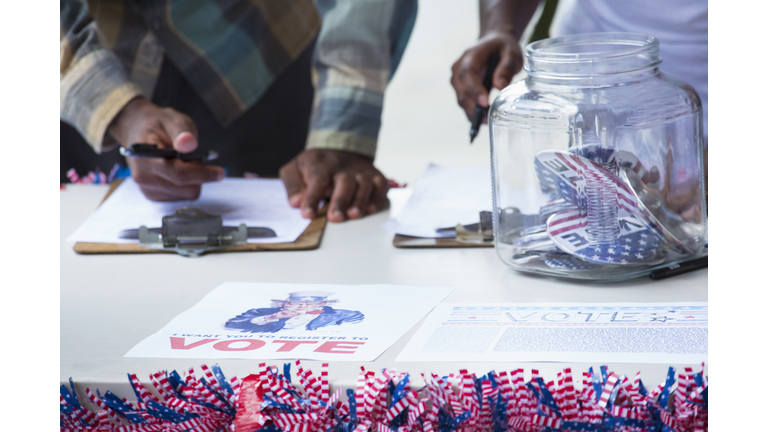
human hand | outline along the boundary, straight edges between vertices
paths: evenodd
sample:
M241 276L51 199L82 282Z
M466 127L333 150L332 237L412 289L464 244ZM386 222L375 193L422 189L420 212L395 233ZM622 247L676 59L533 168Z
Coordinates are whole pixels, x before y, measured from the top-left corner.
M373 158L343 151L323 149L310 149L302 152L280 169L280 176L286 187L290 205L295 208L300 208L303 218L312 218L316 216L319 203L324 198L330 197L328 219L333 222L340 222L350 219L357 219L376 212L385 206L388 184L384 176L373 165Z
M499 32L491 32L482 37L476 44L465 51L452 67L451 83L456 93L458 103L465 111L470 120L477 105L487 108L489 104L489 96L483 85L483 79L488 61L491 55L495 53L499 55L499 63L493 75L492 83L495 88L502 89L511 83L512 77L522 69L523 60L518 41L511 33Z
M109 133L123 146L139 143L153 144L163 148L172 148L181 153L193 152L198 146L196 127L189 117L171 108L162 108L142 98L136 98L127 104L109 126ZM221 180L226 175L222 167L206 166L200 161L184 161L177 159L147 158L127 158L132 176L146 197L153 201L193 200L198 198L202 183Z

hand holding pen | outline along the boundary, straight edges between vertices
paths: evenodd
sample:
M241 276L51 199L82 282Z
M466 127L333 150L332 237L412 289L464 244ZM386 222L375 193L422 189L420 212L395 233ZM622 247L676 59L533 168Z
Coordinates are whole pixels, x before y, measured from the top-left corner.
M480 125L484 123L487 118L489 107L485 107L477 104L471 120L470 137L470 145L472 143L479 132ZM493 73L498 65L499 59L498 54L492 54L489 58L483 82L483 87L489 95L491 89Z
M189 158L185 155L194 155L198 146L196 125L188 116L170 108L162 108L142 98L136 98L127 104L109 126L108 133L124 147L137 143L157 146L153 149L147 146L134 147L129 150L123 150L133 178L147 198L154 201L194 200L198 197L203 183L221 180L226 176L223 167L205 165L202 161L209 156ZM161 156L147 155L152 152L156 154L162 152L168 153Z
M479 122L473 121L473 126L477 123L477 128L487 116L487 109L489 105L489 91L492 87L502 89L509 85L514 75L522 69L523 61L518 42L513 33L498 32L494 31L486 34L473 46L466 50L463 54L453 65L451 83L456 93L458 102L465 111L468 119L472 120L479 116ZM490 65L493 55L497 56L497 66ZM477 107L484 109L485 113L481 112L477 114Z
M179 159L185 161L207 161L214 160L219 156L216 151L195 150L188 153L179 152L172 148L162 147L152 144L138 143L124 147L120 147L120 154L125 157L138 158L151 158L174 159Z

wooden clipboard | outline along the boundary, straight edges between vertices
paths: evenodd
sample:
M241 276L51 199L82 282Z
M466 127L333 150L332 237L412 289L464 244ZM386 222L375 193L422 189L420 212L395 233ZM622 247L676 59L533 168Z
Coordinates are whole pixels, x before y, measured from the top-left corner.
M268 244L250 243L229 248L211 251L206 253L261 251L276 251L309 250L319 248L327 221L327 204L319 212L318 216L311 221L309 225L296 241L289 243L274 243ZM136 243L121 243L117 244L105 243L95 243L77 242L72 249L79 254L134 254L157 253L175 253L175 252L155 250L140 246ZM102 202L103 203L120 184L123 180L116 180L111 185Z
M494 247L493 242L485 243L473 243L461 242L453 238L427 238L407 236L398 234L395 234L392 244L398 248L483 248Z

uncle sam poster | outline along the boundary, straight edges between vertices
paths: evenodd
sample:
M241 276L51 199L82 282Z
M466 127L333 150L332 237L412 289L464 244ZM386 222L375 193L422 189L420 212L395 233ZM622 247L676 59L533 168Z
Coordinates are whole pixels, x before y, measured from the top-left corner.
M146 338L127 353L125 357L161 358L250 359L300 359L330 361L373 361L424 317L451 292L453 288L385 285L267 284L263 283L227 282L215 289L194 306L179 315L158 332Z

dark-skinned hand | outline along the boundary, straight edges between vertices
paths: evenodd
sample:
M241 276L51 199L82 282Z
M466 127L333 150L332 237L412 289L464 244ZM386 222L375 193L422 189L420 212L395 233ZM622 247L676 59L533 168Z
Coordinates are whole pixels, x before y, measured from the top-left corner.
M465 51L452 67L451 83L456 93L458 103L466 112L468 119L472 118L476 106L489 107L489 96L483 85L483 79L488 61L490 56L495 53L499 55L499 63L493 74L492 85L498 89L502 89L509 85L514 75L522 69L523 60L518 41L512 34L500 32L491 32L479 39L476 44ZM484 118L484 123L488 122Z
M286 188L290 205L295 208L300 208L303 218L314 218L317 214L318 205L324 198L330 198L328 219L333 222L340 222L350 219L357 219L376 212L385 207L388 183L380 171L374 167L372 158L357 154L343 151L323 149L310 149L302 152L280 169L280 176Z
M163 148L172 148L181 153L193 152L198 146L196 126L188 116L173 109L160 107L142 98L135 98L124 107L107 129L114 139L123 146L139 143L153 144ZM133 178L137 182L143 194L152 201L166 201L193 200L199 198L202 183L222 180L225 176L224 168L214 166L207 166L200 161L184 161L177 159L147 158L126 158Z

